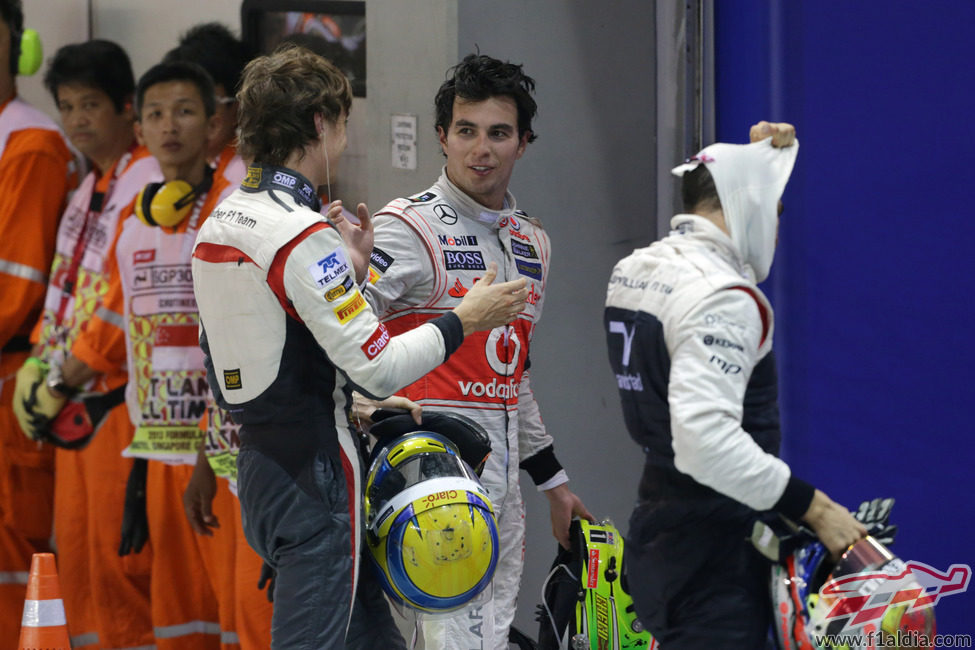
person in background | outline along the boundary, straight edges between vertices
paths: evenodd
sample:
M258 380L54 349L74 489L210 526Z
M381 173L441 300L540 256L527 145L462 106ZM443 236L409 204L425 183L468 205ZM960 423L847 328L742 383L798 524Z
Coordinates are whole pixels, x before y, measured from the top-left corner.
M21 0L0 0L0 477L0 644L13 645L18 637L28 574L33 553L48 551L53 515L54 484L53 480L54 448L24 438L12 407L16 374L29 356L31 347L29 336L42 308L55 246L58 221L71 191L78 185L79 163L54 120L17 96L16 80L24 32L24 16Z
M772 352L773 316L771 305L756 284L768 276L776 244L781 199L799 147L792 124L760 122L751 128L751 145L713 144L672 171L680 178L685 213L673 217L669 236L631 254L615 266L609 283L604 316L611 367L615 371L627 429L646 455L637 505L631 516L625 551L631 593L639 618L666 650L765 648L770 622L769 565L749 541L756 521L769 514L807 523L831 552L838 555L867 532L849 511L797 476L778 456L781 437L775 364Z
M263 562L244 539L239 504L236 498L236 456L239 445L239 426L208 397L206 416L201 425L206 433L193 475L183 496L186 513L192 527L199 534L213 537L211 547L220 550L207 559L208 569L214 579L221 608L233 608L221 613L221 620L232 620L241 648L266 648L270 646L272 606L270 601L271 591L261 592ZM215 174L225 176L230 187L236 187L244 179L245 165L237 153L236 132L238 121L236 94L244 67L252 57L250 48L234 36L226 26L213 22L194 26L180 37L179 44L164 56L164 62L189 61L202 66L213 77L216 94L218 127L208 147L208 157L215 166Z
M443 362L471 332L509 322L522 309L527 293L523 281L493 285L493 267L455 309L398 337L390 337L360 293L373 243L367 206L358 204L359 227L341 217L341 201L333 201L324 219L316 188L328 184L346 146L346 122L352 99L350 83L333 64L303 48L289 46L253 60L246 68L239 93L240 153L252 162L242 186L220 205L201 230L193 254L193 281L201 318L201 345L207 356L208 381L218 403L241 424L237 483L247 541L275 571L272 648L404 648L372 572L358 570L362 552L361 459L349 416L353 388L373 398L384 398Z
M48 65L44 80L55 101L68 137L89 163L91 169L69 203L60 223L44 310L34 330L32 355L18 374L16 402L44 401L63 385L62 366L74 342L107 291L112 248L124 217L131 212L137 194L147 183L161 179L158 165L145 148L137 144L133 130L135 82L127 53L113 41L96 40L61 47ZM135 647L151 644L153 638L149 600L150 551L122 559L117 553L124 503L123 485L131 470L133 461L120 455L131 439L133 430L122 398L127 376L124 362L100 369L101 376L79 388L101 393L106 415L79 439L69 435L69 420L35 421L25 411L21 427L32 438L60 445L56 450L55 501L55 538L59 563L59 575L73 647ZM89 437L91 441L81 449L73 447ZM64 388L69 398L78 391Z
M213 84L208 74L195 63L177 62L154 65L139 80L136 89L136 134L158 163L163 182L150 184L136 197L135 214L125 220L115 246L112 275L101 305L72 346L72 354L62 366L66 388L75 388L97 374L97 369L121 362L127 363L128 381L125 398L135 434L123 454L136 459L127 484L121 553L138 552L146 540L147 531L152 534L151 611L157 649L208 649L236 645L236 635L231 622L219 618L221 611L204 558L211 553L210 538L195 536L183 512L182 495L191 476L202 437L198 422L206 410L206 375L197 342L198 318L190 271L190 254L198 229L220 199L232 189L207 163L207 145L216 127Z
M215 22L210 22L194 26L181 36L178 45L164 55L163 62L186 61L196 63L205 69L213 79L216 93L216 113L218 125L208 147L208 158L215 166L215 173L225 175L233 186L237 184L244 178L245 166L236 153L236 133L238 122L236 94L243 69L254 54L248 45L234 36L225 25Z
M568 477L555 456L553 439L544 426L529 383L530 345L542 308L550 261L550 242L539 221L519 210L508 187L516 162L535 138L530 122L535 114L534 81L518 65L472 53L451 70L435 97L437 134L447 163L435 185L412 197L391 202L375 216L375 244L365 296L393 334L404 332L453 308L490 264L498 265L500 279L522 278L529 286L528 304L512 323L468 338L451 360L401 392L425 410L448 410L466 415L484 427L491 439L492 451L481 478L494 505L499 528L500 556L493 583L493 598L478 598L453 614L423 619L425 648L508 648L508 631L514 617L523 564L525 536L524 508L519 485L519 468L527 470L536 486L549 499L552 531L559 543L568 548L571 517L593 518L579 498L568 489Z

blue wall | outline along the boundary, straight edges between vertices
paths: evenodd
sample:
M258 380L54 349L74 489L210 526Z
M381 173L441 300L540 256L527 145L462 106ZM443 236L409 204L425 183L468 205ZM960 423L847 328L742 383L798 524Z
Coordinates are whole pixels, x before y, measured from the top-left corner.
M956 0L925 3L894 0L865 2L718 0L716 6L717 137L722 141L747 142L747 126L763 117L796 123L801 154L785 195L777 258L765 289L774 302L786 457L794 471L852 509L865 498L892 496L898 500L891 519L901 527L893 550L905 560L919 560L944 571L952 564L975 565L975 466L973 414L975 407L975 260L975 130L973 89L975 1ZM945 598L936 609L939 633L975 633L975 583L966 593Z

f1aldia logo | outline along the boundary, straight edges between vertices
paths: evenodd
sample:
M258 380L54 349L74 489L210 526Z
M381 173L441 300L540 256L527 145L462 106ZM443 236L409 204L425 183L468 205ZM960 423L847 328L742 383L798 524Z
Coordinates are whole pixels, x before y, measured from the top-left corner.
M966 592L971 578L971 566L962 564L953 564L943 573L928 565L917 561L904 562L896 558L879 570L863 572L831 580L825 584L820 592L821 602L828 602L832 607L824 617L828 621L847 617L843 629L855 628L883 618L889 608L906 606L905 614L934 606L944 596Z

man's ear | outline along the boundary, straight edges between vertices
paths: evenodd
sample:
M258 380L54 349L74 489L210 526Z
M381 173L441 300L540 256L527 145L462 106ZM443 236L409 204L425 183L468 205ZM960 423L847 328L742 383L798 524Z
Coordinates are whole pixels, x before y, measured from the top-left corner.
M438 125L437 128L439 142L440 142L443 154L446 155L447 138L447 134L442 127Z
M223 121L220 115L215 113L209 117L207 123L207 139L208 143L212 142L216 138L219 133L223 123Z
M140 121L136 120L133 124L133 128L135 136L137 141L140 145L145 146L146 144L143 135Z
M524 153L527 147L529 138L532 133L530 130L527 130L521 135L517 153L516 159L519 159Z
M134 108L133 99L130 95L123 100L122 107L120 114L127 119L135 120L136 116Z

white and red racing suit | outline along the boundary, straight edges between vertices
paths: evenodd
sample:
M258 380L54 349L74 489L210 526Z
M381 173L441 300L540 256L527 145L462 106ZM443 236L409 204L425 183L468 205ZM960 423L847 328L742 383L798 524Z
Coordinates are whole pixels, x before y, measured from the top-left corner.
M314 187L298 173L284 168L252 165L240 188L218 206L201 229L194 249L192 269L209 381L215 400L241 425L237 481L245 534L249 544L277 571L272 624L273 647L403 647L371 572L358 573L361 545L361 469L357 443L347 418L353 389L380 399L422 376L449 357L463 339L462 322L451 313L400 336L392 336L363 299L343 238L322 217Z
M550 489L569 481L555 457L552 438L544 427L529 382L529 348L536 323L540 317L550 261L550 240L538 221L517 210L514 196L506 194L504 210L489 210L455 187L443 172L435 185L417 195L392 201L374 216L375 242L365 294L392 334L407 331L454 308L491 262L498 264L498 282L525 278L530 286L527 307L511 325L470 335L449 361L399 393L428 409L453 411L471 417L487 430L493 448L481 477L496 510L500 538L500 557L493 584L493 598L477 599L452 615L423 620L425 648L508 648L507 633L514 617L524 555L524 509L519 486L519 467L528 470L539 489Z

